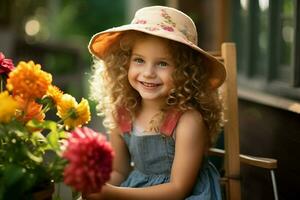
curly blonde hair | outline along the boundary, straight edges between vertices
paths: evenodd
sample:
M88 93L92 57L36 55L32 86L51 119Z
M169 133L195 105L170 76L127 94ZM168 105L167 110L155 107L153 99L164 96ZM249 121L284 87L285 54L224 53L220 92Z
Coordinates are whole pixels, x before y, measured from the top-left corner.
M176 68L172 76L174 83L174 88L170 91L165 103L161 111L160 120L170 108L175 108L183 112L192 109L199 111L201 113L209 131L211 144L214 142L223 124L223 115L222 102L219 96L218 90L213 90L209 88L208 72L208 66L202 65L202 60L198 53L187 46L171 40L166 40L171 54L174 59ZM97 107L99 114L104 116L103 125L109 129L117 127L117 112L120 107L126 108L129 112L133 120L142 100L137 91L133 89L129 83L127 76L132 47L137 39L145 37L149 37L149 35L144 33L133 31L127 31L122 34L105 53L101 61L96 60L93 69L93 75L91 80L92 98L98 103ZM151 123L158 125L157 121Z

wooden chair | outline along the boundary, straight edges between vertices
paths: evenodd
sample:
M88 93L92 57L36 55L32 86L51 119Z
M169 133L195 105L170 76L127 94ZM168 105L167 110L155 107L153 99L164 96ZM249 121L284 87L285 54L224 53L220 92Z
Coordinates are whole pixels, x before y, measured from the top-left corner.
M240 154L239 135L238 105L237 85L236 52L236 48L234 43L223 43L221 49L221 54L217 53L211 53L216 57L222 62L224 63L227 73L227 77L225 82L220 89L223 96L224 101L225 111L224 116L226 121L224 127L224 149L210 148L210 155L220 156L224 156L224 176L221 181L225 187L226 199L231 200L241 200L240 165L241 163L265 169L270 171L272 182L274 195L274 199L278 200L276 184L274 171L277 167L277 160L269 158L257 157L246 155Z

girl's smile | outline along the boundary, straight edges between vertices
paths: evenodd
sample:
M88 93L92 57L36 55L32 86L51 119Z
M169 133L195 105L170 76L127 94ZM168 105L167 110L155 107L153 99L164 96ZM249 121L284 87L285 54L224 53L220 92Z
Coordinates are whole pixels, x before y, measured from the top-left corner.
M135 90L139 92L143 100L151 100L160 102L165 99L168 95L170 90L174 87L173 83L172 74L175 68L173 60L171 58L167 43L164 39L159 38L150 36L137 40L133 47L130 62L128 74L128 78L131 85Z
M161 85L163 84L161 84L149 83L141 81L140 82L141 84L147 88L152 89Z

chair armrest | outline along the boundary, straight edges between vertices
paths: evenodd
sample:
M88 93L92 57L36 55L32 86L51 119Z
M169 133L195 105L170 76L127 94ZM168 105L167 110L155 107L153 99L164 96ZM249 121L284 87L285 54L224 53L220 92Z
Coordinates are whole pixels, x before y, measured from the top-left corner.
M240 159L241 163L249 165L272 170L277 168L277 160L275 159L262 157L252 156L248 155L240 154ZM225 154L225 150L216 148L210 148L209 151L209 155L218 156L224 156Z

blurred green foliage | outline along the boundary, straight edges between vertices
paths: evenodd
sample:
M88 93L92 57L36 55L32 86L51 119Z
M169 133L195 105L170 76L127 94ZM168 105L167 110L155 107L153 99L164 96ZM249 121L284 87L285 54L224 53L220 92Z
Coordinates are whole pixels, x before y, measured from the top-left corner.
M121 0L77 0L78 1L70 0L65 0L60 2L59 9L60 10L54 11L55 16L51 16L51 20L50 25L52 34L58 37L66 39L70 39L70 37L82 36L88 38L97 32L104 30L113 26L120 25L124 23L125 15L125 2L127 1Z
M4 0L0 2L0 8L4 7L11 11L6 13L9 15L10 26L14 28L18 37L23 38L30 44L39 43L57 42L63 45L76 47L82 49L81 53L84 59L86 60L90 57L86 48L89 40L92 35L98 32L114 26L124 24L126 13L126 1L122 0L53 0L49 1L45 0L41 0L37 1L33 0ZM25 25L30 20L37 20L40 25L40 30L36 35L32 36L25 35Z
M53 0L49 1L45 0L14 0L6 1L0 2L1 7L8 7L7 4L10 4L11 16L13 22L18 28L22 28L27 19L34 17L41 20L43 27L48 27L50 34L60 38L67 38L73 35L80 35L88 37L94 33L103 30L112 26L123 24L124 22L126 7L126 1L122 0Z

